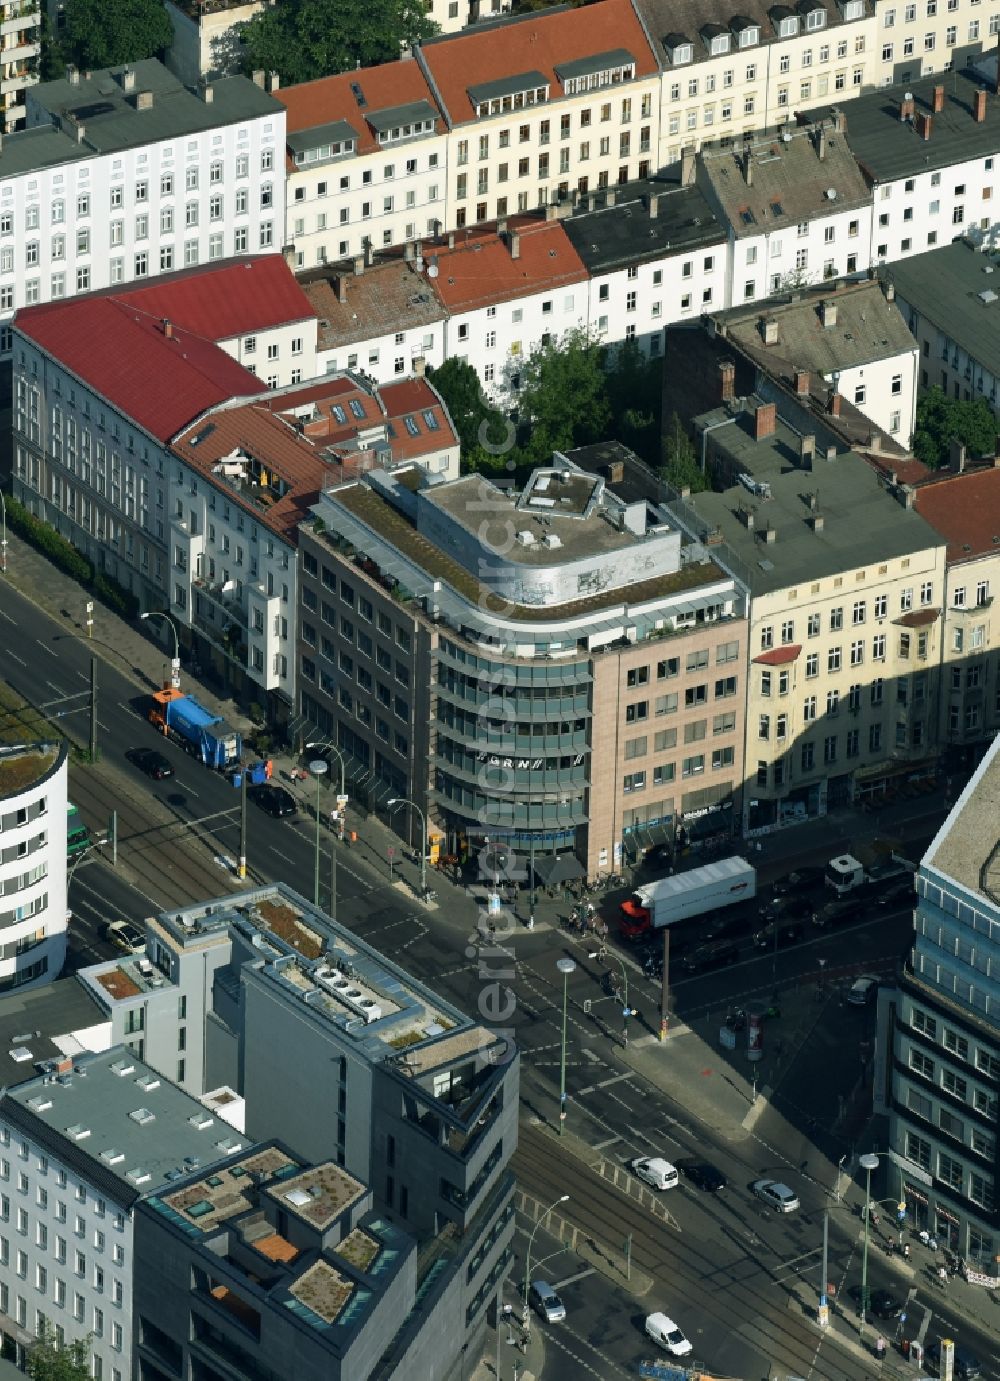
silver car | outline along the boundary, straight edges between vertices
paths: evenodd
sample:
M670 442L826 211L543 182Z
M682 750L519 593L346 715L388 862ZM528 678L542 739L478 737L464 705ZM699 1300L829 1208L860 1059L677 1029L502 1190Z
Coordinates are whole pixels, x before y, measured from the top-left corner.
M788 1213L799 1209L800 1205L799 1199L787 1185L768 1179L762 1179L753 1183L751 1187L754 1194L777 1212Z

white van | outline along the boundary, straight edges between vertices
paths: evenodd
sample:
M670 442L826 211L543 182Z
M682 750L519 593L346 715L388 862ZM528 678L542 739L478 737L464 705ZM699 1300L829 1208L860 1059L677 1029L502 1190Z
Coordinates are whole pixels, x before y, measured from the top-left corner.
M540 1316L550 1323L563 1322L566 1317L566 1309L561 1299L551 1285L544 1281L536 1280L531 1284L529 1297L531 1305Z
M665 1190L675 1188L679 1182L679 1176L676 1167L668 1161L659 1157L639 1158L632 1161L629 1168L633 1174L656 1190Z
M645 1324L645 1331L647 1335L674 1356L684 1356L693 1352L693 1346L671 1318L663 1313L657 1312L647 1317Z

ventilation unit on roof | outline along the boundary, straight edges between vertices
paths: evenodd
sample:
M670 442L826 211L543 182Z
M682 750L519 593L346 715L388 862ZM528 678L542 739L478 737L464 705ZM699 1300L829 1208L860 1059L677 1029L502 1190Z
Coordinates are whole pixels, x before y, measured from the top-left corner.
M536 538L530 530L524 529L517 532L516 537L518 544L524 547L529 547L534 545Z
M562 545L560 537L556 534L551 532L546 532L542 539L545 546L550 550L558 548Z
M831 187L826 189L825 194L826 199L830 201L835 201L837 197L837 192L835 188Z

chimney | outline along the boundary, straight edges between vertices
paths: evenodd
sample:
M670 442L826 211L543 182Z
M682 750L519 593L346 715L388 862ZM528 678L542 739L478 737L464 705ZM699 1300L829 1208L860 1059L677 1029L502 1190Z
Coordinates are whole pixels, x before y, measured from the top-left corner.
M987 92L984 90L979 90L974 94L973 107L973 112L975 123L984 123L986 119L987 109Z
M605 194L605 205L608 207L613 207L616 202L616 188L607 188Z
M794 378L796 395L800 398L809 397L810 387L810 373L804 370L796 369L794 372Z
M924 112L919 112L916 117L916 128L917 132L924 141L929 141L931 137L933 124L933 116Z
M364 264L366 268L372 267L374 260L374 250L372 242L370 238L366 238L363 242L363 250ZM419 257L419 244L418 242L417 252Z
M448 250L454 250L455 246L455 231L448 232L447 241Z
M81 144L85 142L86 131L86 127L84 123L80 122L75 124L75 133L77 142Z
M347 276L341 273L336 279L336 289L338 302L343 305L346 305L348 299L347 284Z
M820 125L817 131L816 138L816 150L819 161L825 161L826 153L826 131L824 126Z
M751 510L740 509L740 516L747 530L752 532L754 530L755 520L754 514Z
M588 212L592 212L596 210L598 201L597 193L590 192L587 196L587 208Z
M136 93L135 102L135 109L139 111L151 109L154 103L153 91L141 91Z
M545 220L547 223L555 221L559 219L559 208L557 204L553 202L547 202L545 208Z
M823 531L824 527L824 515L817 513L810 518L810 524L814 533L819 533Z
M807 434L800 437L799 447L800 461L803 469L810 469L815 455L816 445L816 439L814 434Z
M902 123L913 119L915 110L915 102L912 92L906 92L900 102L899 109L899 118Z
M496 227L497 235L502 237L507 233L508 227L508 222L506 217L502 217L498 219Z
M426 357L422 355L418 355L413 358L412 363L412 371L415 377L425 377L426 371Z
M72 1072L73 1066L73 1061L71 1057L61 1057L54 1063L54 1069L57 1074L67 1074Z
M67 64L65 70L65 77L68 83L73 86L78 86L80 82L80 73L74 64Z
M834 130L839 134L844 136L847 132L847 117L845 112L837 106L830 111Z
M133 69L125 67L120 74L120 81L122 88L126 93L130 93L135 90L136 80L136 75Z
M608 484L620 484L624 481L625 473L624 461L620 458L618 458L609 462L606 468L606 475Z
M252 74L252 79L255 85L262 89L265 89L265 74L263 69L255 69Z
M769 526L762 531L761 537L765 544L770 545L775 544L777 537L777 530L773 526Z
M760 441L774 435L776 428L776 406L773 402L759 405L755 412L755 440Z
M210 82L203 80L200 84L200 93L205 104L212 104L214 100L214 88Z
M746 184L748 187L752 186L753 180L753 174L752 153L748 147L744 155L744 175Z
M365 257L362 255L356 255L353 259L353 273L355 277L359 277L363 274L365 267Z
M834 462L837 458L837 448L835 444L831 444L826 447L825 457L828 463Z
M520 256L520 233L515 231L510 233L508 240L509 251L512 260L517 260Z
M829 403L829 410L831 416L839 418L841 415L842 395L836 390L830 394Z
M883 290L885 298L888 303L893 303L896 295L895 285L892 280L887 279L883 281Z
M915 501L915 489L911 486L904 486L902 494L904 507L909 510L913 509Z
M719 365L721 401L725 403L733 400L735 395L735 362L731 360L722 360Z
M280 74L276 71L272 70L269 74L269 88L271 92L277 92L280 88Z
M681 149L681 172L680 183L682 187L693 185L696 179L696 145L687 145Z
M934 114L938 114L944 109L945 93L945 86L942 84L936 84L933 89L932 110Z
M761 319L760 328L763 341L766 346L776 346L779 342L779 332L778 323L776 319L772 317L765 317Z
M951 467L955 472L960 474L964 472L966 461L966 446L957 438L952 438L950 445L949 462Z
M163 318L161 323L164 337L167 339L174 339L174 330L173 323L167 318Z
M821 321L824 329L829 329L833 327L837 324L837 305L835 301L827 299L821 303L820 310Z
M294 270L296 266L297 253L293 242L284 246L282 252L283 258L290 270Z
M651 220L656 219L658 215L659 199L659 194L651 194L648 199L648 204L649 216Z
M404 260L411 263L415 257L415 244L411 241L407 241L404 246Z

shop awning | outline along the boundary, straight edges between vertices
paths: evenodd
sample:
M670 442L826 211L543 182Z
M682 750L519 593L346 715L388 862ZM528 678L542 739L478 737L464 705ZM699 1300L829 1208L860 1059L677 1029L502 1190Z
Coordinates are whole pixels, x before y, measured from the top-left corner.
M585 877L585 871L575 854L568 852L555 855L548 854L534 859L533 868L536 877L543 886L553 886Z

